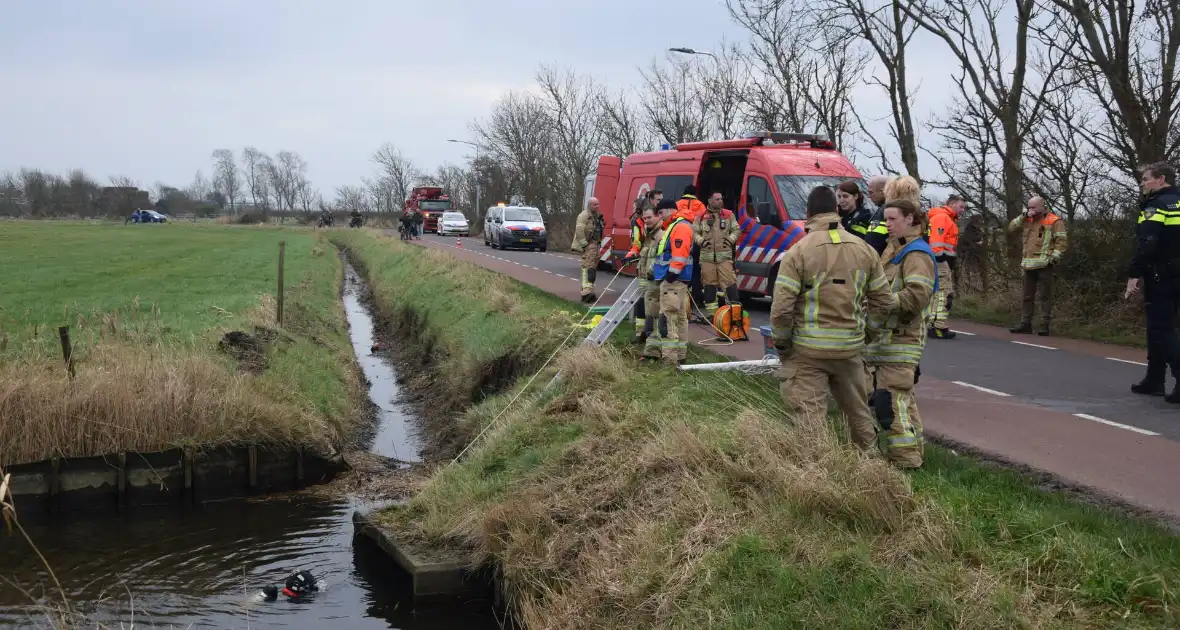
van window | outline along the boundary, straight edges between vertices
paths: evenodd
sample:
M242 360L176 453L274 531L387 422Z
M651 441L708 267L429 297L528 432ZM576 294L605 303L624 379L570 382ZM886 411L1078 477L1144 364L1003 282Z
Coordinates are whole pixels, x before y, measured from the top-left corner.
M685 187L694 183L694 175L665 175L656 177L654 188L662 190L666 199L678 200L683 194Z
M758 204L765 202L769 202L774 209L777 205L773 197L769 183L763 177L752 175L747 179L747 197L745 205L746 214L751 218L757 220L757 210Z
M498 207L493 207L487 212L486 219L490 222L494 222L498 217L501 209Z
M543 221L541 213L537 208L527 207L511 207L505 209L505 221L522 221L539 222Z
M804 176L776 175L775 180L780 196L786 206L788 217L792 220L806 220L806 201L812 189L818 186L826 186L834 188L843 181L850 180L856 181L862 188L866 188L863 181L859 178L832 176Z

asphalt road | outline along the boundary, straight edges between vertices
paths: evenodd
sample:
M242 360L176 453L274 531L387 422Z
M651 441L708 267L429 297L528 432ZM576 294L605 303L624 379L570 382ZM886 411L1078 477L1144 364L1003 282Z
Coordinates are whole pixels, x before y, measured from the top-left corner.
M1142 377L1144 368L1138 353L1112 347L1109 353L1094 343L1079 351L1078 343L1051 337L1016 336L995 328L953 321L951 327L961 333L955 340L929 340L922 361L922 375L937 378L996 397L1009 399L1143 434L1157 434L1180 441L1180 405L1172 405L1159 398L1150 398L1132 394L1128 386ZM580 272L577 256L565 253L491 250L478 237L462 239L463 247L577 283ZM748 305L754 327L768 323L769 300L759 300ZM610 282L613 274L599 271L597 285L601 290ZM426 239L453 246L457 239L425 235ZM620 290L630 282L630 277L620 276L611 287ZM754 337L750 343L761 343Z

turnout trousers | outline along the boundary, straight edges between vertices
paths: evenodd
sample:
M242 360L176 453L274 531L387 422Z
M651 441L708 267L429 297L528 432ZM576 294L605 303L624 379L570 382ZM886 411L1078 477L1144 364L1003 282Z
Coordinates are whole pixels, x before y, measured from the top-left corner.
M865 380L865 364L860 356L844 359L815 359L800 355L792 350L783 361L780 372L782 397L787 407L797 415L799 420L811 423L826 422L829 393L847 420L853 445L866 450L872 448L876 438L876 429L868 403L868 385Z
M1041 314L1041 330L1048 332L1052 314L1052 302L1051 295L1052 291L1053 269L1050 265L1040 269L1029 269L1023 271L1022 314L1020 325L1031 327L1034 317L1036 303L1040 302Z
M682 282L661 281L659 285L659 306L661 317L666 323L666 333L662 337L660 345L662 358L665 363L676 365L687 358L687 343L689 300L689 286Z
M596 241L587 244L585 249L580 256L581 278L581 295L583 298L595 295L595 289L596 273L599 260L599 243Z
M949 328L949 316L954 289L952 275L949 263L945 261L939 261L936 266L938 275L939 289L933 296L933 307L931 311L931 322L930 327L945 330Z
M876 387L875 396L887 396L887 400L882 401L874 399L874 413L882 423L890 425L885 431L884 453L890 462L901 468L919 468L923 462L923 430L914 392L917 365L904 363L882 363L874 366ZM887 421L881 417L886 415Z

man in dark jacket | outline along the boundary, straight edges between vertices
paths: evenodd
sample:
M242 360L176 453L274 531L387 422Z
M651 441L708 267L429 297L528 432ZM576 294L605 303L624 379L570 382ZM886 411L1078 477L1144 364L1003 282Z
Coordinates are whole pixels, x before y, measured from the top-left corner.
M1148 395L1164 395L1166 372L1169 366L1178 383L1165 398L1168 402L1180 403L1180 340L1175 325L1180 288L1180 194L1175 187L1177 170L1169 164L1159 163L1142 168L1141 179L1143 192L1137 224L1135 252L1129 267L1125 299L1143 290L1147 323L1148 366L1145 378L1131 387L1133 392Z

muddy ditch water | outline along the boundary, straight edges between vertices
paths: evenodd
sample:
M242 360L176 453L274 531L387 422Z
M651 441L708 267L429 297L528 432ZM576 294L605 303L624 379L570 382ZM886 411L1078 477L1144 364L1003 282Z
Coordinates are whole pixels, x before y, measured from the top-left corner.
M282 495L247 501L229 501L182 508L164 508L102 518L60 520L27 526L31 537L52 567L74 609L90 618L89 629L100 623L113 627L160 628L326 628L475 629L501 627L489 602L412 610L409 578L369 539L355 536L352 512L374 505L346 496L326 501L319 493ZM373 353L374 323L364 301L365 284L352 267L346 265L343 298L357 359L369 384L377 422L359 437L363 448L392 459L394 468L418 461L421 446L409 407L400 403L397 377L384 352ZM35 554L19 536L8 536L0 527L0 627L51 627L38 602L54 605L62 600ZM323 582L323 590L310 601L295 603L284 600L263 603L256 595L265 584L281 584L289 573L307 569Z

